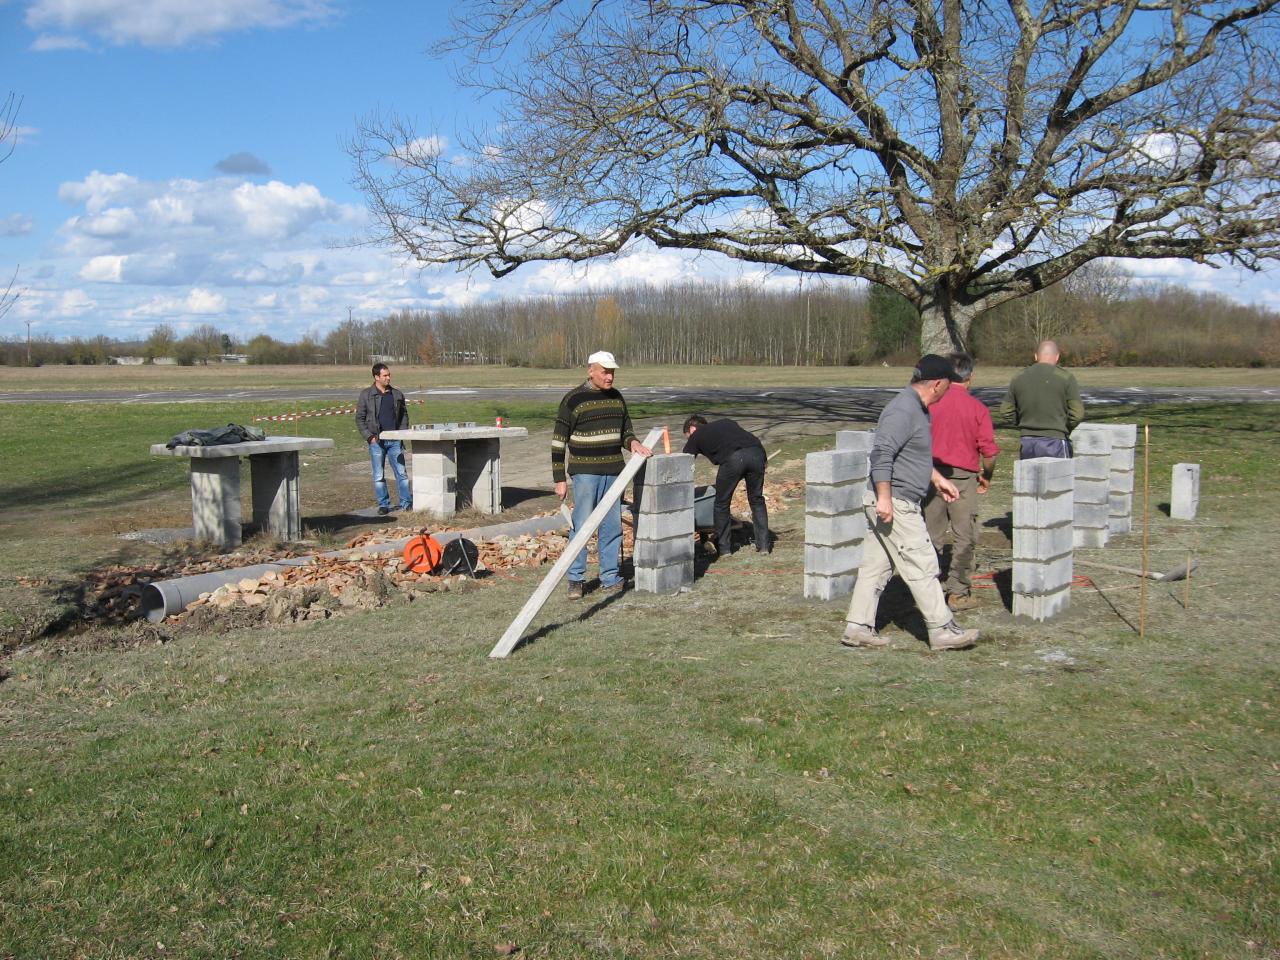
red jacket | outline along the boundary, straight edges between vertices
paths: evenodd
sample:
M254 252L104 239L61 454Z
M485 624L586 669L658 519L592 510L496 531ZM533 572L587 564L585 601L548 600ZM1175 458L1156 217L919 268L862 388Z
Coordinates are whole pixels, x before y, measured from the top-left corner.
M933 461L936 467L949 466L977 473L981 465L979 457L994 458L1000 451L995 439L992 420L989 410L964 387L954 384L939 401L930 407Z

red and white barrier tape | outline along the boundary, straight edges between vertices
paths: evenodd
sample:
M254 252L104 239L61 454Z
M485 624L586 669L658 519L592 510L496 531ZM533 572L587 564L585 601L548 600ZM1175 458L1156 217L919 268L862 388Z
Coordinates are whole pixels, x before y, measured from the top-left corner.
M333 408L325 408L318 410L279 415L271 415L254 417L252 422L292 422L305 418L353 414L356 410L356 406L352 406ZM414 399L406 398L406 404L426 404L425 399Z

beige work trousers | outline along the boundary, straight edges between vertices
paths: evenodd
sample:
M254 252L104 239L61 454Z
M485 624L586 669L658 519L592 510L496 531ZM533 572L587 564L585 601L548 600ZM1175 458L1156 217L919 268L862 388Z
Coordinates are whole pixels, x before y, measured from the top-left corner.
M879 599L895 571L906 583L929 629L943 626L953 619L938 579L939 571L936 553L925 526L920 505L897 497L892 498L893 520L886 525L876 514L874 494L867 490L864 494L864 508L870 534L864 542L863 557L846 617L847 621L874 628Z
M949 524L954 536L954 540L948 576L944 588L944 594L966 596L971 593L971 574L978 530L979 495L977 489L978 473L960 468L943 466L938 468L942 475L951 480L959 491L959 499L948 504L936 490L931 490L922 507L928 534L936 550L941 552L943 539Z

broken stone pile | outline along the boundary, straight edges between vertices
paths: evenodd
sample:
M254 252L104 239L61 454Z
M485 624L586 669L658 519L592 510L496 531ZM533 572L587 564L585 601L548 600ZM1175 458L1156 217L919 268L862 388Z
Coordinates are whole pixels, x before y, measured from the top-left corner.
M416 573L406 567L399 553L380 554L357 550L338 557L314 557L311 563L225 584L193 601L173 621L205 621L218 612L247 609L255 611L268 623L284 623L326 619L344 612L375 609L395 602L412 602L429 594L455 589L471 578ZM502 537L480 544L478 572L502 571L520 567L539 566L556 560L567 544L566 538L556 533Z

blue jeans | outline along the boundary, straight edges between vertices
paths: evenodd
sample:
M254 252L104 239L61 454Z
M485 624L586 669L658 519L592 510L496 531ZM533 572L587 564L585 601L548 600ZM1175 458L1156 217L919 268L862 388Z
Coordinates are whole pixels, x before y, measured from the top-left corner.
M389 460L396 480L401 509L406 510L411 509L412 497L406 469L402 443L398 441L380 441L368 443L372 467L373 485L378 505L385 508L391 508L388 487L385 474L385 461Z
M619 572L620 553L622 540L620 497L609 509L599 527L597 543L601 586L612 586L622 579ZM575 474L570 477L573 494L572 518L574 531L581 529L590 515L617 478L613 476L603 475ZM573 562L568 573L569 581L584 582L587 563L587 549L583 548Z

